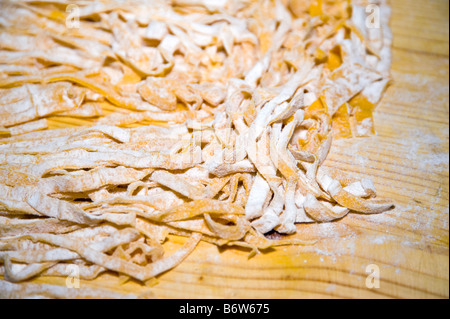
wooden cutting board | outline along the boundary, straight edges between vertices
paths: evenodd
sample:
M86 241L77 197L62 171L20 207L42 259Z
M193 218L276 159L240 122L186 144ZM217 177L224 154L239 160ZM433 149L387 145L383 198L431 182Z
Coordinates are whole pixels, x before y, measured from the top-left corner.
M393 10L392 25L394 36L392 73L395 83L388 91L375 116L377 137L336 141L326 165L343 169L374 180L380 197L393 198L397 207L389 212L375 216L351 215L336 223L315 225L300 225L297 237L318 239L317 244L309 247L281 247L248 259L248 251L233 249L222 250L203 242L188 259L175 269L159 277L156 285L150 288L131 281L121 286L119 279L105 274L93 282L81 282L81 287L101 287L127 293L140 293L150 290L159 298L432 298L449 298L449 147L449 2L445 0L392 0L391 5ZM168 255L183 243L183 238L172 237L166 245ZM34 282L64 284L64 279L40 278ZM375 275L379 275L379 288L370 286Z

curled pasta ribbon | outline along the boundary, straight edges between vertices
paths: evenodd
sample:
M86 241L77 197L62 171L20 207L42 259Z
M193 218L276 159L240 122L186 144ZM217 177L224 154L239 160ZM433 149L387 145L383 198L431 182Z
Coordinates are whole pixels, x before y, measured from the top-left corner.
M348 214L348 210L340 213L337 213L323 204L312 195L308 194L304 203L304 208L308 215L312 217L315 220L321 222L330 222L342 218Z
M394 206L392 202L385 200L380 200L376 199L370 200L363 199L352 194L344 190L340 184L336 181L334 181L328 186L328 191L332 197L337 202L341 205L350 209L356 212L368 214L376 214L384 212L390 209Z
M243 238L250 229L250 224L246 219L242 217L240 218L235 216L231 216L227 218L226 216L221 216L220 218L228 222L232 222L237 224L231 226L229 225L225 225L221 223L214 221L210 214L204 214L204 217L208 226L217 236L223 239L230 240L239 240Z

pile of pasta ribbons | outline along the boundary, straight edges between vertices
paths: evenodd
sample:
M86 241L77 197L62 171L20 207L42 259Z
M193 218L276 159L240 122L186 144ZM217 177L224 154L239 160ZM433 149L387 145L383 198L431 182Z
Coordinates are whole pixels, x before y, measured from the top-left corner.
M388 25L390 10L384 1L270 0L206 0L92 1L30 0L0 2L0 276L0 297L119 297L112 292L34 284L26 282L37 276L67 277L75 265L82 280L93 280L105 272L144 283L181 263L202 240L220 246L247 247L252 254L277 245L313 243L286 236L274 241L264 235L273 232L289 235L302 231L301 223L333 222L352 212L367 214L381 213L393 207L391 202L377 198L373 183L324 166L333 139L368 136L374 133L372 113L390 82L391 44L392 38ZM164 244L170 234L188 237L183 247L169 256L164 255Z

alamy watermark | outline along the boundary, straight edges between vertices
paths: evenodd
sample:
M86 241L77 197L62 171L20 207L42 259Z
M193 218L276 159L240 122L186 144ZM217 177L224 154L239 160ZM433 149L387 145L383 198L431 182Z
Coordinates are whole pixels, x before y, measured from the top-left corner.
M374 264L371 264L366 267L366 273L369 274L366 279L365 283L367 288L370 289L379 289L380 287L380 269L378 265Z
M66 8L66 12L67 14L65 22L67 28L70 29L76 29L80 28L80 9L77 5L73 4L69 4Z
M68 288L72 288L76 289L80 288L80 271L79 266L75 265L68 265L66 269L67 273L69 274L66 279L66 287Z
M365 22L366 27L369 29L380 29L381 25L381 10L379 6L376 4L372 3L368 5L367 5L365 9L365 12L367 16Z

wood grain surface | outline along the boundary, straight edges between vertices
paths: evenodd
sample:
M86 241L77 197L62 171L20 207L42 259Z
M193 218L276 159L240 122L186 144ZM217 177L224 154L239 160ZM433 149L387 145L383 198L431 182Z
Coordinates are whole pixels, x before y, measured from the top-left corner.
M192 255L177 268L158 277L151 288L132 281L122 284L118 278L106 274L91 282L81 282L82 287L102 287L121 292L142 293L150 290L158 298L422 298L449 298L449 57L449 0L391 0L393 14L391 24L394 36L392 75L395 81L375 113L377 137L335 141L326 165L339 168L374 180L380 197L393 198L397 204L395 210L379 215L368 216L353 214L337 222L329 224L299 225L298 238L318 238L317 245L306 247L292 246L273 249L248 260L248 251L235 249L221 249L206 243L201 243ZM380 271L380 287L371 289L365 285L371 265L375 265ZM168 255L184 242L184 238L172 237L166 245ZM37 278L35 282L65 284L62 278Z

